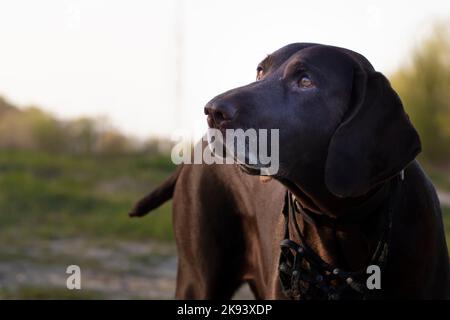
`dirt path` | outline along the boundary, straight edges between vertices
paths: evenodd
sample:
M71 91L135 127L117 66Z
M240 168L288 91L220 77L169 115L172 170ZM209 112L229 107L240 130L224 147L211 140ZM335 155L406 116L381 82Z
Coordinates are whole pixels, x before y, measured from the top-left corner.
M89 297L109 299L172 299L175 291L176 272L177 262L174 245L153 242L147 243L134 242L108 243L97 243L81 239L67 239L65 240L41 241L13 248L4 246L0 246L0 299L7 292L6 297L19 298L35 297L40 298L82 298ZM66 290L66 281L68 276L65 272L68 265L77 264L81 269L81 282L82 290L78 292ZM239 292L238 297L243 299L252 298L247 287Z
M155 243L144 244L131 242L113 243L95 243L82 239L68 239L66 240L40 241L26 246L15 248L16 254L7 248L1 247L0 272L0 288L19 295L24 294L23 291L44 291L40 294L44 296L66 289L66 269L68 265L78 265L81 269L81 287L80 296L84 295L82 291L94 293L94 296L116 299L141 298L148 299L172 299L175 281L176 265L175 249L170 245ZM49 292L44 292L47 287Z

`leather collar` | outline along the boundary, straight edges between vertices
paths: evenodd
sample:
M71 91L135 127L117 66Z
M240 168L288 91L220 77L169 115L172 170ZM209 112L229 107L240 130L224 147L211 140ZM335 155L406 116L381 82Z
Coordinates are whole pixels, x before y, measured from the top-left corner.
M354 224L359 224L378 210L388 197L389 195L390 181L383 184L371 197L361 204L350 209L338 217L333 217L328 215L315 212L303 207L299 201L295 197L291 192L293 199L293 203L296 211L300 213L307 222L319 226L326 225L334 227L339 225Z

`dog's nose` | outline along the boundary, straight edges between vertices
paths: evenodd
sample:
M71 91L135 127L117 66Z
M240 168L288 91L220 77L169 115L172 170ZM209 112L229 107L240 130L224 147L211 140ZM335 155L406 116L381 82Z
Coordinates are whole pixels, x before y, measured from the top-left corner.
M210 127L222 127L224 123L232 120L235 116L237 109L233 104L223 101L214 101L209 103L205 106L204 111L205 115L208 115L208 123Z

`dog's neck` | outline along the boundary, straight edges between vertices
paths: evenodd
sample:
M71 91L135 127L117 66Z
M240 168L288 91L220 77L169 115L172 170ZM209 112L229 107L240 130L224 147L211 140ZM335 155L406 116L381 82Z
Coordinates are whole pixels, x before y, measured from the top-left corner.
M354 216L356 211L360 211L363 216L375 206L374 202L380 202L387 198L387 194L378 192L381 189L387 188L385 183L374 188L364 195L354 198L340 198L333 195L326 191L319 196L314 193L312 194L304 190L295 184L288 187L288 188L295 196L298 201L302 206L304 208L318 214L325 215L333 219L347 218L351 215ZM384 195L384 198L379 198L383 195Z
M291 191L302 208L306 209L317 215L323 215L332 220L344 219L350 215L354 218L358 219L357 223L334 226L310 223L304 219L300 218L302 231L310 245L325 261L355 270L364 266L370 256L377 241L379 231L377 226L383 209L379 209L379 204L386 202L389 195L387 185L378 186L363 196L356 198L339 198L331 194L324 185L313 183L307 185L281 179L282 183ZM316 179L315 181L323 181L323 179Z
M332 217L337 217L344 216L369 201L383 184L375 186L368 192L361 196L355 197L347 197L345 198L339 197L330 192L325 184L325 176L324 178L326 154L316 158L315 163L302 164L298 163L286 171L290 173L289 176L279 178L280 182L286 186L295 196L300 204L305 208L313 212L326 215ZM322 159L322 161L316 159Z

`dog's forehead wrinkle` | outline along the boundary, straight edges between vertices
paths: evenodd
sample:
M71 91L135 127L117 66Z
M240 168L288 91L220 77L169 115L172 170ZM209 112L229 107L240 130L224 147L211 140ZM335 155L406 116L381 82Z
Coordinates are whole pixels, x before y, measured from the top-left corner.
M264 66L267 72L270 69L277 69L287 61L291 56L300 51L313 46L317 46L319 44L311 43L291 43L277 50L270 54L262 61L266 63Z
M321 63L315 67L318 67L328 61L328 65L332 67L332 59L340 60L334 63L341 67L345 64L357 66L369 73L376 71L371 64L363 55L348 49L335 46L313 43L292 43L275 51L262 60L259 66L263 67L266 76L276 73L277 70L284 69L289 61L295 57L311 58L310 64L314 64L313 60L317 60ZM348 63L343 63L344 60Z
M284 68L285 71L304 69L305 70L310 68L311 66L310 62L306 59L297 57L293 59L288 61L285 65Z
M360 64L345 53L333 47L320 45L303 50L291 56L281 67L283 70L283 74L289 74L297 70L302 69L316 74L316 76L326 77L327 79L341 82L343 81L347 82L351 79L352 71L355 67Z
M308 57L311 63L317 60L322 64L326 63L330 65L335 64L337 66L341 66L345 64L356 66L356 65L360 67L370 73L375 71L375 70L369 61L362 55L358 53L348 49L335 46L327 45L318 45L309 47L299 51L295 54L290 57L291 60L293 56L304 57L302 58Z

